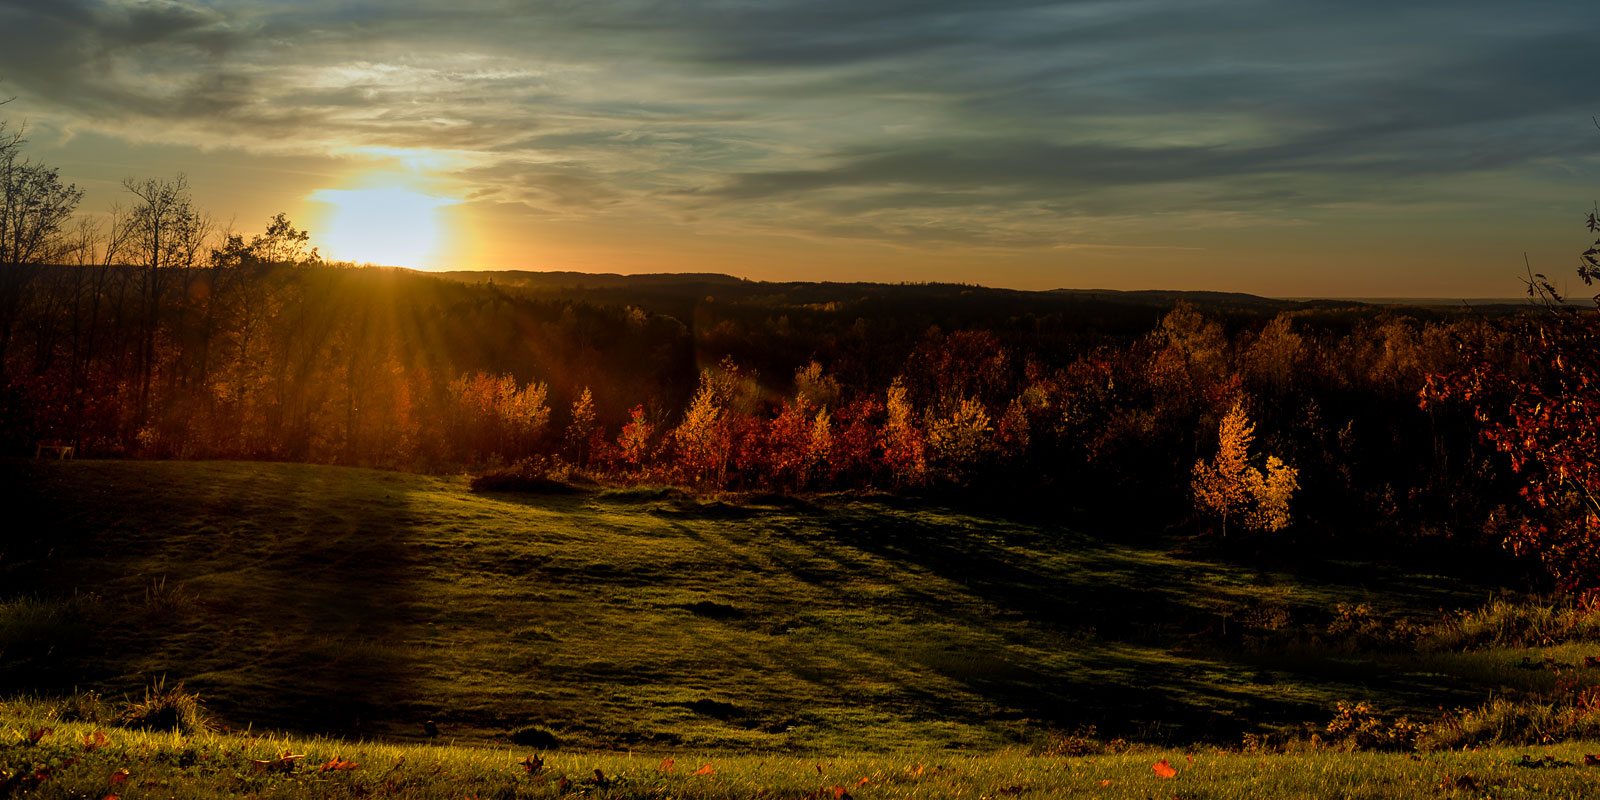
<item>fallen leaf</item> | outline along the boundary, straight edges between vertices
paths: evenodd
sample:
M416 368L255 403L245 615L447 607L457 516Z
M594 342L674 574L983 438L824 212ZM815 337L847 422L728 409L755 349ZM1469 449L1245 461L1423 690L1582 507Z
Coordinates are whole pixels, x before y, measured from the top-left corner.
M304 758L304 754L293 754L286 752L275 759L267 760L251 760L258 771L287 773L292 772L297 761Z
M844 786L840 785L835 785L832 789L835 800L853 800L852 797Z
M1600 755L1592 754L1585 754L1584 759L1584 764L1587 766L1600 766Z
M712 764L708 763L703 765L691 774L695 776L708 776L716 774L716 770Z
M50 727L42 727L32 731L27 736L27 742L31 745L36 745L46 736L55 730Z
M343 760L336 755L334 758L320 766L318 772L341 771L350 771L358 768L357 762Z
M121 768L114 772L109 778L110 785L115 786L122 784L129 778L130 774L126 768Z
M675 770L675 760L670 757L662 759L658 768L660 772L670 773Z
M1108 787L1112 785L1112 779L1103 779L1098 782L1101 787Z
M92 733L84 735L83 745L85 750L95 750L105 746L109 743L109 738L103 730L96 729Z
M864 776L857 781L856 786L858 788L866 786L871 782L869 777Z
M526 757L521 763L524 768L529 775L538 775L544 769L544 760L535 753Z
M108 793L101 798L101 800L120 800L120 796L114 793Z
M1151 766L1155 776L1165 779L1171 779L1176 777L1177 771L1167 760L1163 759L1156 762Z

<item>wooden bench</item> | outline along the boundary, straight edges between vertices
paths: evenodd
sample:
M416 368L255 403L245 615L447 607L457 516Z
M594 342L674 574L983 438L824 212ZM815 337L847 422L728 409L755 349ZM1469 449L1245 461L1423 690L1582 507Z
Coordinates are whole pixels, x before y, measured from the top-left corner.
M50 442L39 442L36 446L36 460L40 459L47 453L51 454L58 460L74 459L75 455L75 446L57 441Z

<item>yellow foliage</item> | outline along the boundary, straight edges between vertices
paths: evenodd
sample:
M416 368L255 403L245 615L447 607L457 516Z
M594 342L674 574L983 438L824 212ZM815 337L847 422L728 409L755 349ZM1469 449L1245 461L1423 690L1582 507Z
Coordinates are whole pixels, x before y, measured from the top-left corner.
M1274 455L1267 456L1265 471L1251 466L1255 428L1241 402L1236 402L1219 424L1217 454L1210 462L1197 460L1192 471L1191 486L1196 509L1219 519L1225 536L1230 518L1242 518L1247 527L1258 531L1275 532L1288 526L1291 520L1289 505L1293 495L1298 488L1298 471Z
M1299 487L1297 469L1286 464L1276 456L1268 456L1264 473L1252 471L1249 489L1254 501L1254 507L1247 518L1247 526L1266 532L1276 532L1288 526L1291 521L1289 504L1293 494Z
M1293 331L1290 317L1286 314L1280 314L1269 322L1244 354L1244 367L1257 385L1269 388L1279 395L1286 391L1293 380L1304 349L1303 338Z
M727 406L729 391L728 373L717 374L709 370L702 370L700 385L681 422L672 432L671 437L676 447L679 466L688 478L696 483L709 482L719 485L724 481L732 444L728 421Z
M813 421L808 442L806 455L809 469L814 469L820 466L827 464L831 456L833 443L831 418L826 408L821 408L817 413Z
M928 449L944 477L954 482L961 482L969 470L980 462L990 450L992 425L989 415L981 402L973 398L963 398L948 415L930 417L928 421L926 439Z
M887 419L882 432L882 444L885 462L897 483L901 485L919 485L926 480L926 463L925 440L913 421L913 409L902 380L897 377L887 391L885 407Z

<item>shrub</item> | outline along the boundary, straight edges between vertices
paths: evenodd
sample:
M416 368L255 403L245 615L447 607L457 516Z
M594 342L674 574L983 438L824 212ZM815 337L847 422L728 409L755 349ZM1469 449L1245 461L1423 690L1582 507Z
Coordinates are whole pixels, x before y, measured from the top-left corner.
M142 701L130 702L118 716L116 722L125 727L137 729L174 731L187 735L203 732L210 728L197 694L187 691L182 683L169 687L163 678L146 689Z
M1053 730L1048 732L1043 742L1034 747L1034 755L1065 757L1078 757L1123 752L1129 749L1128 741L1120 738L1115 738L1108 741L1100 739L1096 725L1084 725L1071 732Z
M1340 642L1355 649L1370 650L1381 650L1410 649L1429 632L1427 626L1412 621L1378 613L1367 603L1350 604L1340 603L1335 605L1335 615L1326 628L1327 635L1336 642Z
M76 692L57 703L52 710L52 716L63 722L82 722L97 723L110 717L106 704L99 693L93 690L85 692Z
M569 494L581 492L583 488L579 484L583 480L575 476L571 465L556 457L534 456L519 461L510 467L481 474L473 478L470 485L474 492L517 492L541 494Z
M1325 726L1326 742L1354 750L1413 750L1426 730L1425 726L1413 722L1406 717L1387 719L1366 702L1353 703L1341 701L1336 706L1336 714Z
M559 738L553 733L540 727L525 727L512 732L508 737L511 742L520 746L542 749L555 749L560 747Z

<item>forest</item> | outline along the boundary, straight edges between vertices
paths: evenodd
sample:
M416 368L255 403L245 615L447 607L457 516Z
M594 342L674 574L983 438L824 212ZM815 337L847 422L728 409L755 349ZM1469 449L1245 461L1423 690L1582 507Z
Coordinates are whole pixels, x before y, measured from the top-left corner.
M1600 576L1600 474L1594 467L1597 350L1594 312L1565 303L1544 275L1530 276L1528 305L1396 307L1207 293L1019 292L961 285L758 283L718 275L592 276L573 273L431 273L323 262L310 234L279 213L257 234L220 229L193 203L184 178L127 180L122 204L106 215L79 214L82 192L24 156L16 133L0 149L0 440L9 454L30 455L40 444L69 445L79 457L269 460L371 466L428 473L474 472L480 489L549 491L581 484L672 484L707 493L922 492L1024 515L1127 520L1252 542L1285 535L1344 541L1450 540L1498 565L1499 549L1562 589L1591 590ZM1595 278L1597 249L1581 254L1581 278Z

